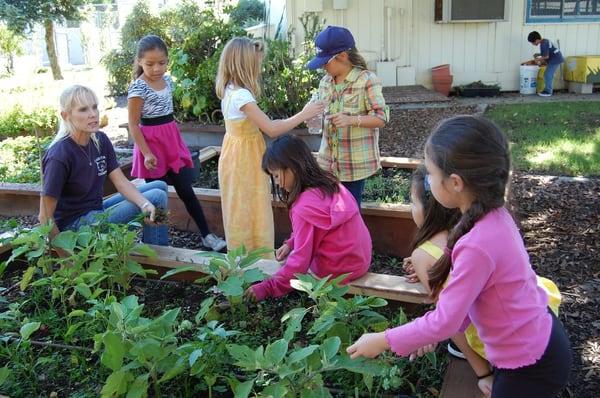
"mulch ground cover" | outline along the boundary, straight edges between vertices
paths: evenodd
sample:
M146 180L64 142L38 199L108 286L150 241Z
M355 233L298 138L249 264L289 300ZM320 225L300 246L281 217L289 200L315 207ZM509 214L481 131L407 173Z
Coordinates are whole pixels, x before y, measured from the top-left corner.
M392 105L390 108L390 120L380 133L379 143L382 156L395 156L402 157L423 158L423 151L425 142L428 135L439 122L449 117L462 114L473 114L477 113L477 106L452 106L441 108L404 109Z

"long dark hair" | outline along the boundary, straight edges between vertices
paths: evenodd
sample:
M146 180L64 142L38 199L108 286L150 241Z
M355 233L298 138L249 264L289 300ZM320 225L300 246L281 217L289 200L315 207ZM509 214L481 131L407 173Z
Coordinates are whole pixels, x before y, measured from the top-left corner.
M447 176L455 174L461 177L467 190L472 194L474 199L469 209L462 214L457 224L451 231L448 238L447 249L451 252L458 240L472 229L475 223L490 211L504 206L506 190L510 171L510 153L506 137L494 123L482 117L470 116L457 116L441 122L429 137L425 147L426 156ZM451 253L445 253L429 271L429 284L434 298L438 296L448 276L451 266Z
M263 156L262 163L262 168L264 172L270 175L270 171L277 170L284 170L288 169L292 171L295 177L294 187L288 192L280 188L280 199L290 208L301 193L308 188L319 188L325 195L330 196L339 191L339 180L331 173L322 169L318 164L307 145L299 138L293 135L288 134L277 138L269 145Z
M426 181L427 172L424 166L420 165L413 173L411 187L417 200L423 205L423 224L418 230L412 242L412 250L416 249L420 245L438 233L444 231L450 231L456 224L461 216L459 209L449 209L444 207L433 197L429 185Z
M134 61L133 70L133 80L137 79L139 76L143 74L143 68L139 64L139 60L143 58L144 54L148 51L155 50L160 50L164 52L167 57L168 55L168 49L166 44L159 36L153 35L147 35L140 39L137 44L136 51L136 57Z

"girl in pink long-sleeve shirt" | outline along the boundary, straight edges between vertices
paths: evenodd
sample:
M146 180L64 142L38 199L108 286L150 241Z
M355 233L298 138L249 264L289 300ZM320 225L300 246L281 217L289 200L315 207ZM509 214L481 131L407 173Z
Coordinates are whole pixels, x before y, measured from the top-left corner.
M448 338L459 331L464 331L470 322L474 324L485 347L487 358L493 366L493 382L491 397L553 397L565 387L573 363L569 340L561 323L548 308L548 296L538 285L519 231L509 212L504 207L504 198L510 170L510 155L506 138L493 123L483 118L470 116L460 116L443 121L429 138L425 148L425 164L432 193L436 200L445 207L460 209L462 216L449 235L445 253L429 272L429 284L433 297L438 299L435 309L407 324L379 333L365 334L346 350L353 357L374 357L389 348L401 357L412 353L422 347ZM451 279L442 291L449 274ZM487 373L478 377L490 377Z
M275 182L280 187L281 199L288 205L292 226L292 236L276 251L276 258L280 261L285 260L283 267L270 278L252 286L246 292L246 296L255 300L262 300L268 297L279 297L291 292L290 281L295 275L311 272L320 278L328 276L336 277L345 274L349 274L343 281L348 282L358 278L366 273L371 261L372 241L368 230L361 217L357 203L352 195L337 179L333 174L320 168L306 144L300 139L292 135L287 135L278 138L269 146L263 157L263 170L274 177Z

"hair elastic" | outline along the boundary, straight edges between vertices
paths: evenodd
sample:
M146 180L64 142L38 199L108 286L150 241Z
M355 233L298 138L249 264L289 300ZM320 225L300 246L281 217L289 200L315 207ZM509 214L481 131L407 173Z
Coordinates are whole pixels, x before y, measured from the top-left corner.
M444 247L443 251L445 255L450 256L451 256L452 252L452 249L451 249L446 246L447 247Z

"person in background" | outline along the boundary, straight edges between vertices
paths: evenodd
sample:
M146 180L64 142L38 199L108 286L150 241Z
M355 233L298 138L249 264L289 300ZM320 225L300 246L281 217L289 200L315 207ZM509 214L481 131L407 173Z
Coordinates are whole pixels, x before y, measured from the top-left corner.
M529 33L527 40L534 46L540 46L540 55L533 60L526 62L525 64L545 65L546 68L544 74L544 89L537 95L544 97L550 97L553 93L553 81L555 72L564 61L564 58L559 48L550 40L542 38L540 34L536 30Z

